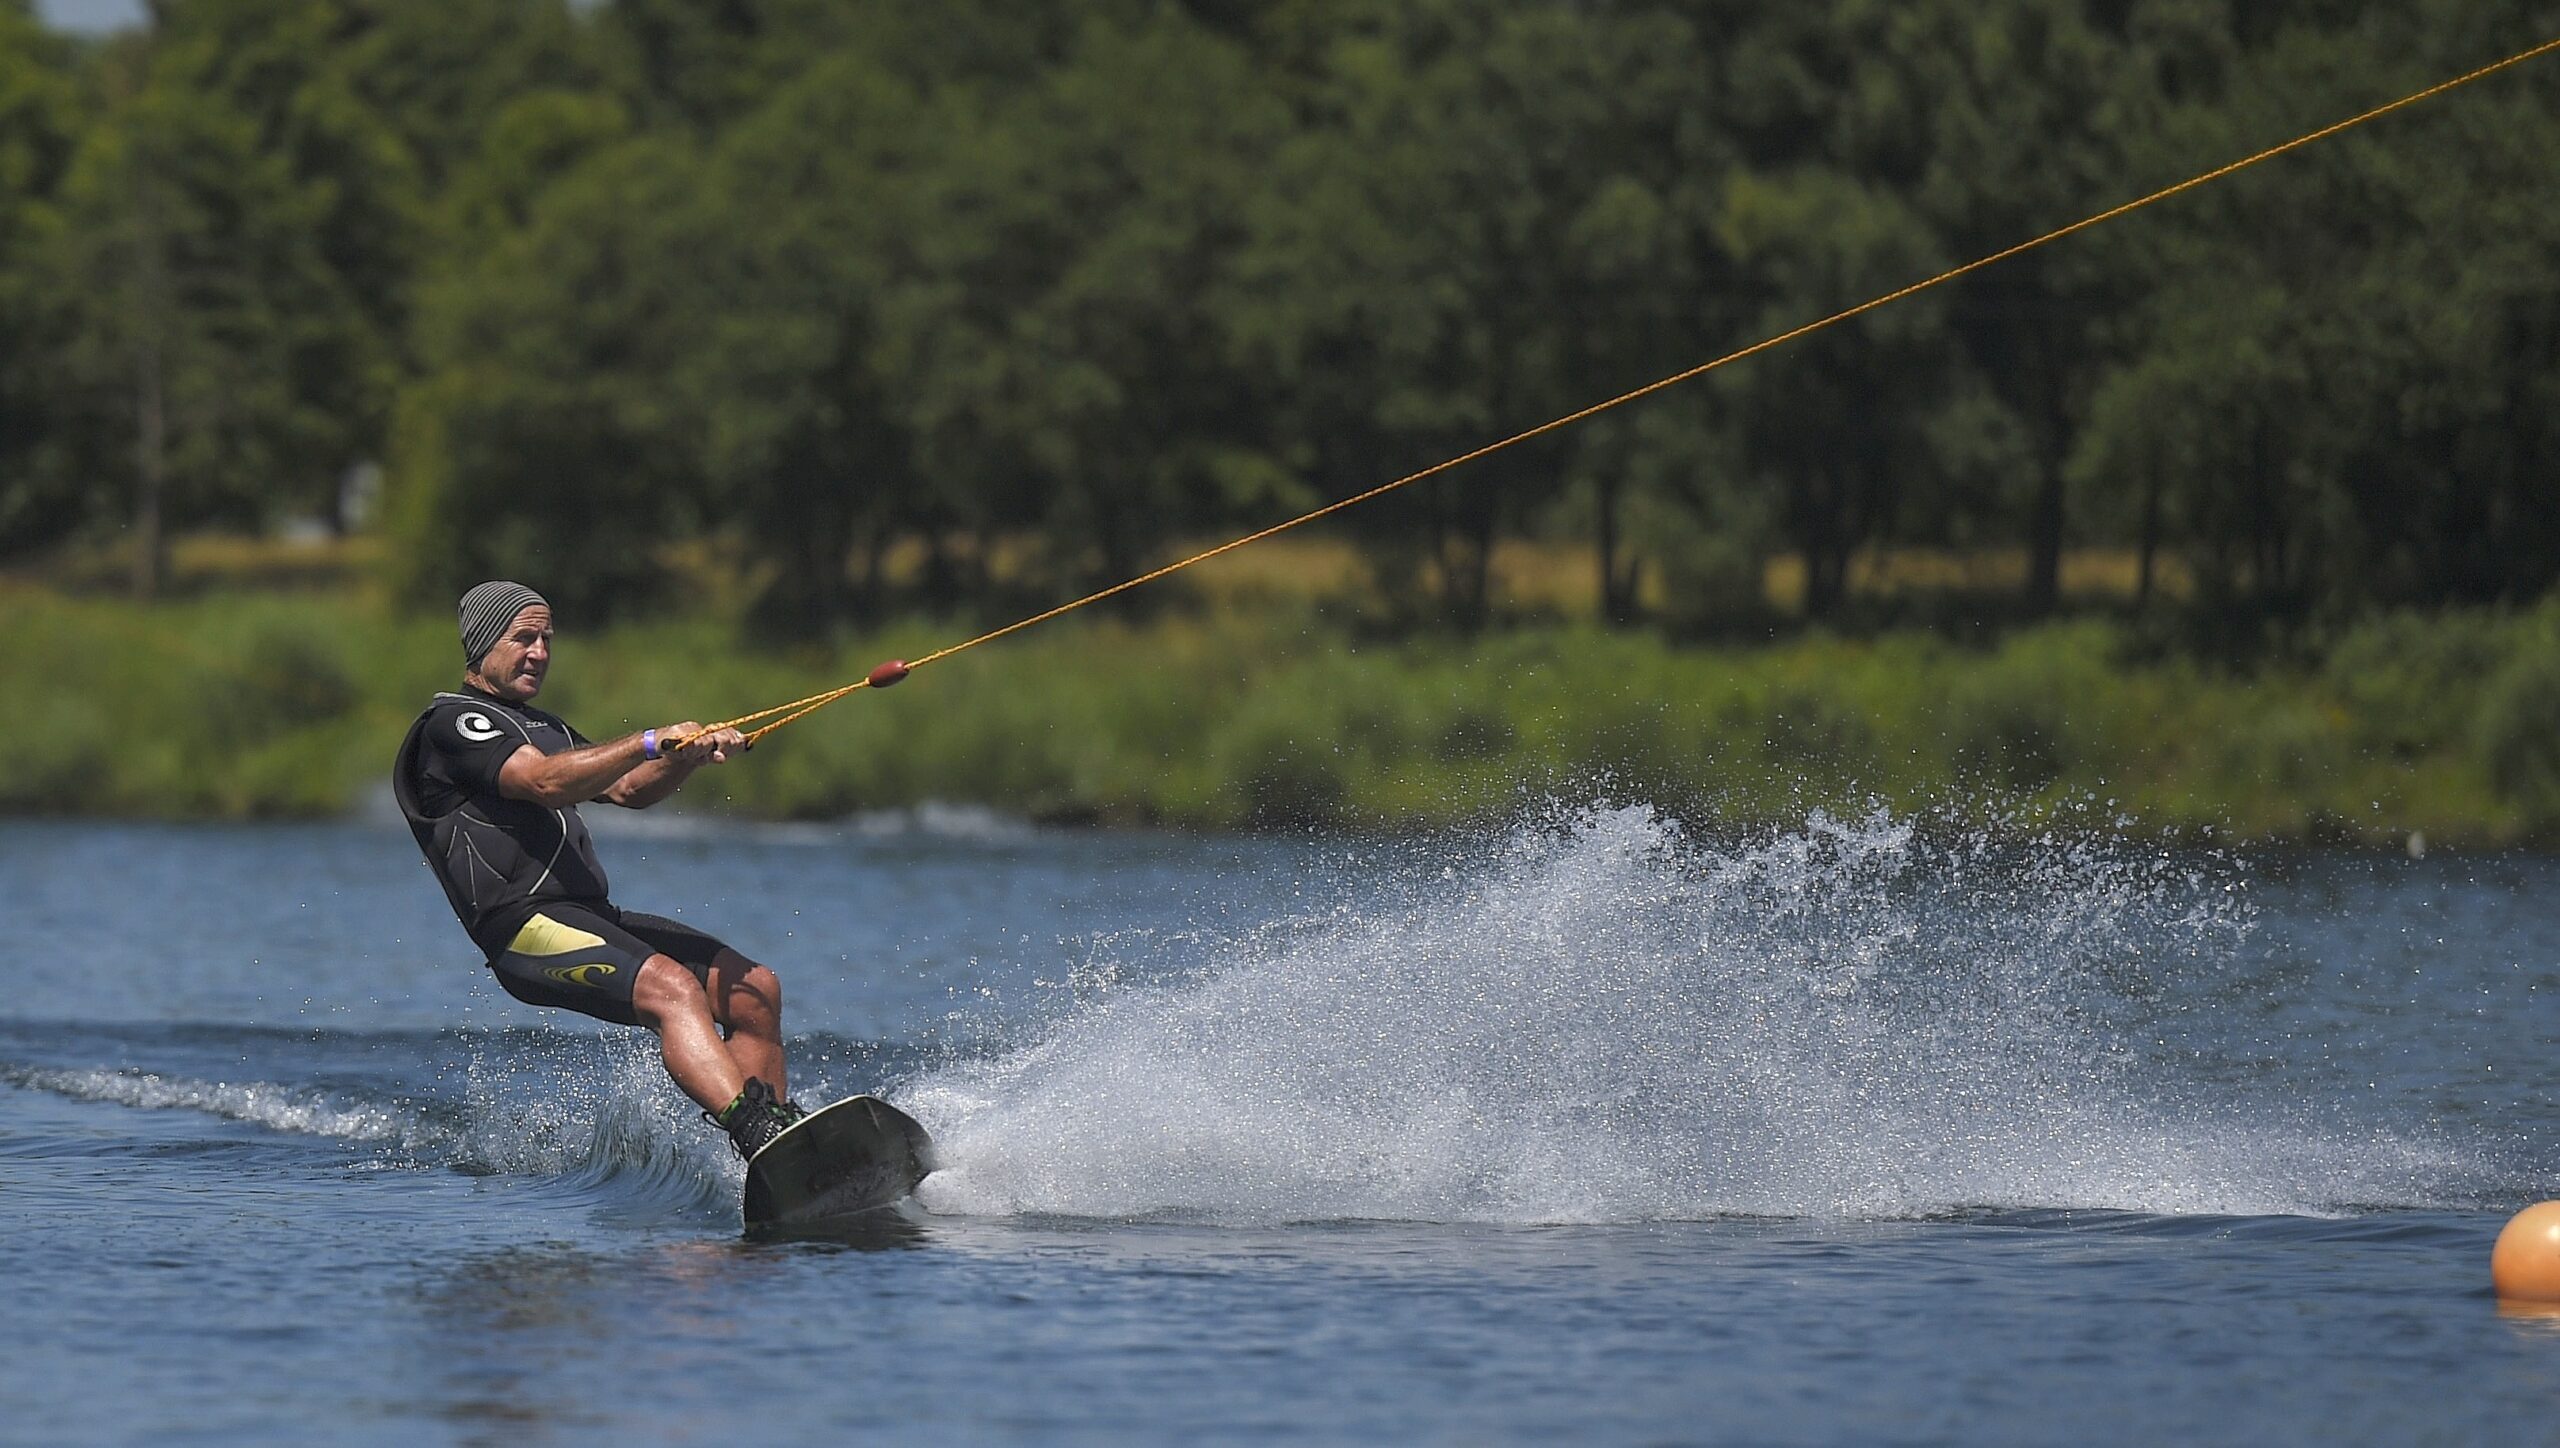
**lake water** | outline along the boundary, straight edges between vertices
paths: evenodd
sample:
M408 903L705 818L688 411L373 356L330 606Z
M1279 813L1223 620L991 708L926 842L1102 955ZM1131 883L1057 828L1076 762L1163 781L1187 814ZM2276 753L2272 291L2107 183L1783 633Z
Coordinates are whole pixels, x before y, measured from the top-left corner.
M848 1242L748 1244L737 1237L738 1166L632 1035L521 1007L493 988L396 821L261 827L0 824L0 1268L9 1283L0 1440L29 1443L568 1442L1554 1443L2550 1442L2560 1409L2560 1321L2502 1314L2486 1288L2488 1248L2509 1212L2560 1191L2560 864L2545 859L2253 858L2086 837L1994 846L1886 820L1826 821L1750 840L1696 840L1641 810L1589 807L1474 836L1388 843L1038 832L967 812L769 829L593 811L622 903L695 920L783 971L800 1097L881 1090L933 1128L946 1164L899 1220Z

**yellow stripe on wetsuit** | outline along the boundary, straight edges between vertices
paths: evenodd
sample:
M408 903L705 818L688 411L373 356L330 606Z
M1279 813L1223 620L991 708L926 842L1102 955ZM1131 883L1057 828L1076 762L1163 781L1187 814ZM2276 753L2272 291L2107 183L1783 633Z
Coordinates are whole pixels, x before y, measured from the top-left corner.
M607 947L608 943L598 935L563 924L538 912L528 920L509 944L508 952L531 957L554 957L577 951ZM618 967L610 963L596 962L546 968L543 975L563 984L585 987L597 986L601 977L613 975Z

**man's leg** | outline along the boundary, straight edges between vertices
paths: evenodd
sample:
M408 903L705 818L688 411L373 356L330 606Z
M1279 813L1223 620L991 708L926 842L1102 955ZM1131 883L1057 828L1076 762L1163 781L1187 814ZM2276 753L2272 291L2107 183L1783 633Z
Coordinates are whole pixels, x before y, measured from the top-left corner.
M742 1070L721 1038L709 995L690 969L665 954L651 954L644 963L632 990L632 1007L640 1023L659 1035L665 1068L680 1089L706 1111L718 1113L736 1099L749 1072ZM779 1080L768 1082L779 1092ZM774 1059L779 1060L778 1037Z
M713 960L704 989L713 1018L728 1031L726 1050L741 1077L755 1077L767 1082L779 1099L788 1100L781 1026L781 990L775 972L729 948L723 948Z

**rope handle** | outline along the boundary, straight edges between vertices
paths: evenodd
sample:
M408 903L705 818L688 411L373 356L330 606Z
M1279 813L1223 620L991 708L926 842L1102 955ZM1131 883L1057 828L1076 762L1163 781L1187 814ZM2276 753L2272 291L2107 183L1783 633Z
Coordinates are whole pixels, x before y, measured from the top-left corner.
M890 659L874 667L864 678L840 688L702 727L695 733L679 737L671 736L659 740L659 754L673 753L707 734L726 728L741 728L758 720L771 719L759 727L746 731L748 751L767 733L862 688L886 689L908 677L914 666L902 660Z

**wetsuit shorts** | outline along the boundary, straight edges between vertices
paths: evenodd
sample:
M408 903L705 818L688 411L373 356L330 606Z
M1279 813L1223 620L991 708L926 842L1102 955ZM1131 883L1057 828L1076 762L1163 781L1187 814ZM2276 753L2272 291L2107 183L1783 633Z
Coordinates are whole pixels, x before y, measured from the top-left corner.
M489 964L502 987L515 998L535 1006L565 1008L617 1024L640 1025L632 1004L637 975L650 954L666 954L706 982L713 959L727 946L721 940L672 920L635 911L624 911L604 902L550 902L529 917Z

